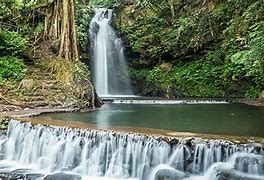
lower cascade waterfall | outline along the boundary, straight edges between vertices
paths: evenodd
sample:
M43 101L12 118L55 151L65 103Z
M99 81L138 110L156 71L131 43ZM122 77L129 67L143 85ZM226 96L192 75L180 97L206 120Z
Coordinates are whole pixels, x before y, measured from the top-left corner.
M89 179L122 180L126 179L147 180L198 180L264 180L264 147L260 144L233 144L232 142L219 140L203 140L198 138L188 139L174 139L168 142L160 138L132 133L108 131L104 130L86 130L52 126L36 125L29 123L22 123L15 120L11 120L8 127L7 135L1 135L0 142L1 161L0 162L0 174L5 175L11 179L36 179L41 180L60 179L64 180L71 179Z

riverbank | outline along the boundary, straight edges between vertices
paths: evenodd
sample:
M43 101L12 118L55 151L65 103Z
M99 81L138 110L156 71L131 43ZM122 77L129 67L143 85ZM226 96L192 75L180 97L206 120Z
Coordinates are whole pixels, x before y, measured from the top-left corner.
M233 99L235 100L231 100L231 102L236 103L246 104L252 106L257 106L264 107L264 101L262 101L259 99Z

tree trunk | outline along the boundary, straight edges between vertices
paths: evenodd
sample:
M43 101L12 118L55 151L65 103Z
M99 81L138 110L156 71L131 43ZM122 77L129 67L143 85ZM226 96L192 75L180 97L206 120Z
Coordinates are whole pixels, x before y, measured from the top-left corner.
M58 49L58 57L73 61L78 59L79 55L78 54L77 41L77 37L75 21L75 0L56 0L51 4L50 4L46 7L45 18L44 34L44 38L50 42L54 45L55 44Z

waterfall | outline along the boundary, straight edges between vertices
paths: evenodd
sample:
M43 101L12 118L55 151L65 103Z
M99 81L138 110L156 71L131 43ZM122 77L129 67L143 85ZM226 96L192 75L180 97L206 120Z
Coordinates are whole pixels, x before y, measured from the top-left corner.
M100 8L95 10L95 14L91 21L89 30L90 36L90 41L92 53L92 64L93 80L98 94L102 97L106 97L114 95L133 95L130 84L130 79L128 75L128 71L125 57L124 52L124 48L122 44L122 40L118 37L113 29L110 25L113 13L111 9Z
M0 174L4 173L18 176L22 179L26 177L35 177L31 179L44 179L48 177L53 177L53 179L119 179L158 180L167 178L171 180L184 179L216 180L221 179L240 179L263 180L264 176L264 150L263 146L254 144L244 144L238 145L227 141L217 140L213 140L207 141L198 139L183 139L167 142L159 138L130 133L99 130L85 130L62 127L38 125L33 125L29 123L21 123L12 119L8 127L7 135L0 138L0 150L1 154L0 169Z

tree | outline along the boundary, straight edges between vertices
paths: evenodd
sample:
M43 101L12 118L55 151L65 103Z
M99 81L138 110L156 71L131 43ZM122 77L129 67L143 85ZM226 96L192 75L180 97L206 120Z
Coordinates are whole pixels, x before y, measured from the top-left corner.
M75 7L76 5L75 0L54 0L44 6L45 10L45 19L44 38L48 40L50 40L58 44L59 48L58 55L59 58L65 58L65 59L73 61L74 60L78 60L78 55L77 40L75 20Z

